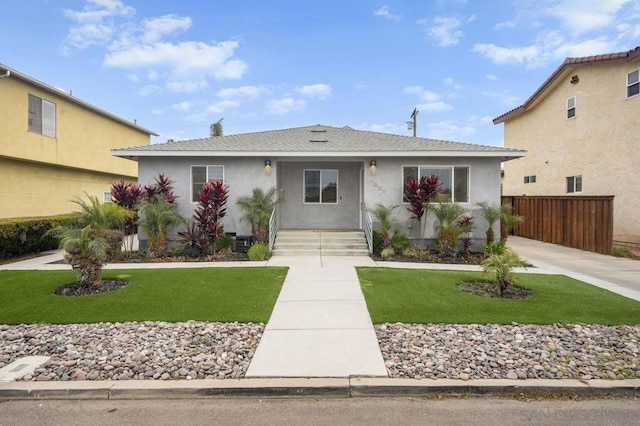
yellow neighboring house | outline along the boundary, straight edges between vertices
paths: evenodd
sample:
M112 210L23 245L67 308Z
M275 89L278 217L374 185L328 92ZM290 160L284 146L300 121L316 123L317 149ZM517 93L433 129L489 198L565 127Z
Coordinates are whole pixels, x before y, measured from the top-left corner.
M567 58L524 104L494 119L494 124L504 123L504 147L517 147L527 151L527 156L504 163L503 195L614 195L614 245L640 248L640 116L640 46L630 51L578 58Z
M0 218L48 216L76 211L78 207L69 201L76 196L82 196L85 191L104 200L112 182L119 180L137 181L137 162L111 156L110 150L116 148L148 145L153 132L98 108L88 103L12 69L0 64Z

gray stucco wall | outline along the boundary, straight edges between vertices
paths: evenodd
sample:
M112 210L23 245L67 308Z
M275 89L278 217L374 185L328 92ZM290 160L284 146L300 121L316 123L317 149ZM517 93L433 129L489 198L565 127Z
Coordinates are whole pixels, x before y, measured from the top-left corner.
M303 159L279 159L275 156L270 158L272 165L271 173L267 174L264 167L265 158L186 157L166 158L140 158L139 163L139 183L150 184L159 173L163 173L176 181L175 192L178 196L179 214L190 219L197 204L191 202L190 185L190 171L192 165L224 165L225 181L229 184L230 194L227 206L228 214L224 221L226 232L234 232L240 235L250 235L250 225L239 220L242 214L235 203L238 197L250 194L253 188L258 187L268 190L272 187L283 189L284 200L280 211L282 228L311 227L323 229L352 229L360 227L360 177L361 173L364 200L370 209L377 203L399 205L395 213L396 227L413 239L418 236L417 230L411 228L407 203L402 203L402 166L469 166L469 203L461 204L470 210L476 224L473 237L479 240L484 238L487 226L474 205L480 201L488 201L496 204L500 203L500 159L494 158L419 157L391 158L362 157L339 161L324 158L314 162ZM339 171L339 194L342 198L337 205L303 205L303 172L304 168L335 169ZM433 238L437 224L432 214L428 214L425 237ZM370 171L369 162L376 159L377 165L374 175ZM499 236L499 225L493 230ZM145 237L142 232L139 237L144 241Z
M279 183L282 190L283 199L280 208L280 226L284 229L358 229L360 221L360 174L363 166L363 162L345 162L325 161L299 162L279 162ZM330 169L338 171L338 199L336 204L304 204L304 171L309 169Z

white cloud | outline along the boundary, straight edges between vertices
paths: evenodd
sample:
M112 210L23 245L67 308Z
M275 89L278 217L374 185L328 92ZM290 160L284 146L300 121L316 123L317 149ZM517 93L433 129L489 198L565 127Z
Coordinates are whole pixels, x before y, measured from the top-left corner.
M191 102L187 101L183 101L172 105L171 108L174 110L184 112L188 112L190 111L192 106Z
M564 27L568 28L573 34L577 35L608 26L615 22L617 12L624 6L634 0L597 0L593 1L577 0L564 0L551 7L545 9L547 14L560 20Z
M388 6L384 5L379 9L375 11L374 12L374 16L377 16L382 17L386 19L393 20L399 20L402 16L391 13Z
M381 133L402 134L406 128L396 123L390 123L389 122L382 124L369 124L371 125L365 124L357 127L363 129Z
M161 91L161 87L157 85L151 84L147 85L145 85L140 89L138 93L143 96L147 96L154 93L158 93Z
M267 88L260 86L241 86L243 87L221 89L221 90L217 92L217 96L224 99L243 98L255 99L261 95L270 92Z
M306 101L302 100L297 100L290 97L279 99L274 99L267 102L267 113L274 115L283 115L288 113L292 111L303 109L306 105Z
M514 21L503 21L505 22L500 22L494 25L494 29L499 30L506 29L515 28L516 24L516 22Z
M513 48L501 47L494 44L475 44L473 47L473 51L477 52L489 59L496 64L528 64L534 62L541 52L539 47L534 45L523 47L515 47Z
M152 108L150 112L155 115L161 115L165 112L161 109L157 108Z
M492 74L488 74L484 77L488 80L493 81L497 81L498 79L498 77L496 75Z
M457 91L462 90L462 86L456 82L455 81L453 78L445 78L445 80L443 82L445 86L455 91Z
M431 21L424 19L419 20L417 24L426 26L428 28L427 32L428 36L436 40L440 46L445 47L458 44L459 40L464 35L460 28L463 24L473 22L476 18L472 15L464 21L456 17L436 17Z
M171 81L166 83L166 87L169 91L173 92L182 93L191 93L199 91L206 88L208 85L207 81L203 78L197 80Z
M237 41L225 41L213 46L203 42L183 42L176 44L161 42L148 45L137 45L121 50L114 51L108 54L105 59L105 66L126 69L134 69L154 67L164 67L175 73L182 75L188 75L194 73L209 75L219 79L240 79L248 67L243 61L233 59L235 49L239 46Z
M425 89L420 86L409 86L404 89L405 94L416 94L422 102L417 105L416 108L421 111L436 112L448 111L454 109L451 105L441 100L442 96L434 92Z
M211 105L207 108L208 113L209 112L216 113L220 113L232 108L236 108L240 106L240 102L236 100L224 100Z
M185 31L191 27L192 21L190 17L182 17L172 14L159 17L158 18L144 19L141 24L144 33L142 38L144 42L149 43L157 42L158 41L167 35L171 35L177 32Z
M82 11L76 11L68 9L64 9L64 15L68 18L73 20L81 24L98 23L108 18L119 16L129 16L135 14L135 10L133 7L125 6L120 0L87 0L85 5Z
M312 98L324 99L331 95L332 89L330 85L319 83L321 84L306 85L297 88L296 91L300 94L307 97Z
M477 131L474 127L466 125L458 125L450 120L443 120L445 121L427 123L426 127L427 137L437 139L456 141L463 141L473 135Z

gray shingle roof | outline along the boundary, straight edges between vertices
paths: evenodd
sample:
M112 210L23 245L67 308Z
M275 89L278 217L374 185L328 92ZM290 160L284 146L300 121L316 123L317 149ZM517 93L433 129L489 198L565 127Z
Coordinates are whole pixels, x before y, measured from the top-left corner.
M120 156L165 156L209 153L245 153L250 156L251 153L294 154L316 153L321 154L346 155L360 153L380 153L439 152L458 153L462 155L481 152L497 156L518 157L522 155L523 151L492 146L487 146L423 138L419 138L352 129L347 126L339 128L321 125L275 130L172 142L115 150L112 154Z

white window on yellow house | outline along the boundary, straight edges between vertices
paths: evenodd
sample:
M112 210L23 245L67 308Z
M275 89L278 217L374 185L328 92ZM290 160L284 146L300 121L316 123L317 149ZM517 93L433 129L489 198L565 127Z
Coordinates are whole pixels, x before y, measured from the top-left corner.
M113 202L112 197L111 191L103 191L103 203L108 203Z
M575 96L567 99L567 119L574 118L576 114L576 100Z
M640 74L638 69L627 74L627 98L640 94Z
M56 104L36 96L29 94L28 97L28 131L56 138Z
M536 175L529 175L524 177L524 183L527 184L532 183L536 183Z
M571 176L566 178L567 188L567 193L581 193L582 191L582 176Z
M191 202L197 203L199 200L198 194L207 182L214 181L224 181L224 166L213 165L211 166L191 166Z

